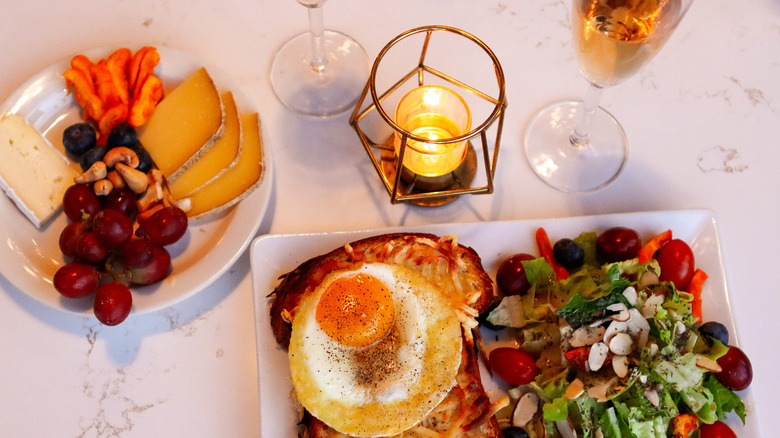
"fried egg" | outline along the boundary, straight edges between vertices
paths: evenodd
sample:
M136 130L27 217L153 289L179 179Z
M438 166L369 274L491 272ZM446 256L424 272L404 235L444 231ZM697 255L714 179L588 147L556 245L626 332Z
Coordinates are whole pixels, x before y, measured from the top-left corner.
M337 431L353 436L368 437L395 435L413 426L439 404L453 386L460 363L462 342L460 323L454 311L438 288L417 271L402 266L378 263L366 263L355 269L331 271L314 290L303 298L295 312L289 349L289 356L293 385L297 398L310 413Z

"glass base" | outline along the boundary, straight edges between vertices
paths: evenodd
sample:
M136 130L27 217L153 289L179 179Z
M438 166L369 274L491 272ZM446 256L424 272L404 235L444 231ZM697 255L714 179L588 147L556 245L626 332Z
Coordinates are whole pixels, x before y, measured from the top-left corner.
M274 92L282 103L292 110L305 115L316 117L324 117L340 114L354 106L363 90L369 74L369 61L364 49L355 41L342 33L331 31L324 31L324 48L327 60L325 68L319 71L312 67L311 35L307 32L296 36L283 45L275 56L271 69L271 82Z
M602 108L598 108L591 124L589 142L586 146L578 146L572 143L570 138L583 107L581 101L565 101L555 103L543 109L534 116L526 130L525 139L526 156L533 170L542 181L554 188L568 193L585 193L602 189L615 180L624 168L628 155L628 143L623 129L613 116Z

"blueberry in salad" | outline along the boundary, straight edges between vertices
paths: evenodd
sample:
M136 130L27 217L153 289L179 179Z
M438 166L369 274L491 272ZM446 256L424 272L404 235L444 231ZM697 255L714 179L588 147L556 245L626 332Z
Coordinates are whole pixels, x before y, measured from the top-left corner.
M520 436L518 428L530 437L559 436L570 437L690 437L712 429L731 430L722 420L733 415L745 422L746 408L736 391L746 390L752 380L752 368L746 354L737 347L729 345L728 332L722 324L713 321L702 324L701 288L708 276L696 267L692 252L685 242L672 238L671 230L662 233L642 245L636 231L626 228L612 228L602 233L586 232L570 240L583 251L579 268L550 245L545 231L540 228L536 235L541 257L522 261L522 272L530 285L523 293L505 296L486 318L491 325L513 330L519 350L536 360L525 368L527 359L510 364L498 362L524 356L515 354L502 354L500 359L489 358L489 365L504 382L529 382L524 384L507 383L510 405L499 413L499 421L510 436ZM518 376L505 377L507 370L513 370ZM529 369L535 372L531 380L527 376ZM526 374L524 381L514 378Z

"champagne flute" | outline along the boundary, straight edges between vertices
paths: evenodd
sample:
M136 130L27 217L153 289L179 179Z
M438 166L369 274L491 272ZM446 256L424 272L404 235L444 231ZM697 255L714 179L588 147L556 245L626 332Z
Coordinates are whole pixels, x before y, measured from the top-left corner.
M623 129L614 117L598 105L604 88L616 85L634 74L651 60L666 42L694 0L572 0L572 28L577 59L581 70L590 85L583 101L565 101L555 103L543 109L533 117L526 131L525 138L526 155L534 171L545 183L564 192L585 193L603 188L616 179L624 167L628 154L628 143Z
M271 81L273 90L282 103L294 111L308 116L323 117L339 114L354 106L361 93L367 79L369 70L369 59L362 47L350 37L339 32L324 30L322 6L326 0L297 0L308 9L309 30L292 38L282 46L276 54L271 67Z

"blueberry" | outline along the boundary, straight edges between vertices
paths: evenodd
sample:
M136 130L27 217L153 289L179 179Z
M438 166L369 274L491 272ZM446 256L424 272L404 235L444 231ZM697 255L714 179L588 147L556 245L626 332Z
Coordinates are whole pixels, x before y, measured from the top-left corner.
M64 130L62 138L63 145L66 151L76 156L80 156L95 146L97 138L95 130L90 124L81 122L71 125Z
M563 238L556 242L553 248L553 256L560 264L568 270L571 271L578 269L584 264L584 251L574 240L567 238Z
M528 433L523 429L519 427L515 426L511 426L502 430L502 434L504 438L529 438Z
M479 322L480 326L496 331L503 330L504 326L495 325L487 320L487 316L500 304L500 301L496 301L484 311L477 317L477 321Z
M131 147L137 143L138 139L136 131L134 127L127 123L120 123L111 130L106 141L110 147L117 147L122 146L127 147Z
M137 166L137 170L147 173L152 168L153 160L148 152L139 141L129 148L135 152L139 159L139 165Z
M109 148L105 146L95 146L82 155L80 161L81 170L85 171L91 167L94 163L98 161L102 161Z
M729 336L728 329L721 323L714 321L710 321L699 326L698 330L707 344L712 346L712 338L719 340L724 345L728 345L729 341Z

